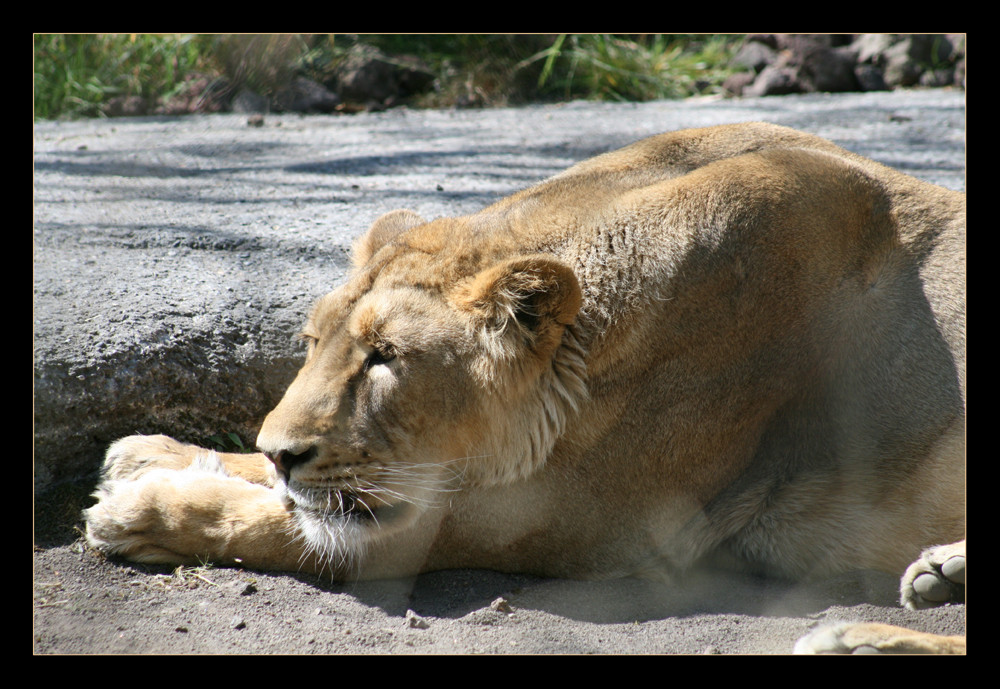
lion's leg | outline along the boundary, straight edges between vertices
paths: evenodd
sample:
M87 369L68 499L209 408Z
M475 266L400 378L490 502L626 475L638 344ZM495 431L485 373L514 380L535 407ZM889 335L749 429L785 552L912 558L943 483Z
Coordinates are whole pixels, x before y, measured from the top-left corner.
M296 537L295 523L279 491L226 474L217 463L214 468L196 460L184 470L167 467L148 468L136 477L105 480L97 490L98 503L85 512L88 542L99 550L138 562L177 565L210 563L282 570L312 569L311 562L304 561L301 543Z
M214 452L192 445L182 443L163 435L142 436L137 435L120 439L109 448L103 466L103 477L105 481L138 478L148 471L158 468L180 470L188 468L197 458L212 455L220 461L228 474L255 483L270 487L274 485L276 478L275 470L271 462L262 454L243 454Z
M845 624L821 628L798 640L793 651L797 654L851 654L872 653L895 654L964 654L966 650L965 636L944 636L918 632L890 625L874 623Z

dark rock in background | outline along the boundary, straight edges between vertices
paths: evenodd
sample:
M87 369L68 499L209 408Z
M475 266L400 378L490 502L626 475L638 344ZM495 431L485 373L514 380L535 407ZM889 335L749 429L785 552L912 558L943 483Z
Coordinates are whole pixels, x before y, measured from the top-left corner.
M321 113L333 113L341 103L340 97L321 84L303 77L296 77L289 85L278 90L273 97L275 109L280 112Z
M346 57L337 67L330 84L343 101L366 105L371 109L391 106L412 95L422 92L431 86L435 76L415 58L401 57L389 57L374 47L358 44L351 48Z
M724 83L724 90L731 95L750 97L818 92L878 91L911 86L939 87L965 84L965 36L960 34L860 34L856 35L782 34L752 34L737 52L730 64L744 70L729 77Z
M721 88L729 96L755 97L798 93L880 91L903 87L965 86L965 34L749 34L729 64L739 70L726 79ZM267 113L319 113L375 111L405 104L413 97L435 88L436 75L415 56L388 55L373 46L359 43L352 46L323 83L305 77L285 75L283 84L266 93L256 93L245 86L231 85L225 78L191 74L183 88L164 102L151 102L138 96L111 98L101 111L107 117L218 112ZM458 101L458 106L479 105L483 103Z

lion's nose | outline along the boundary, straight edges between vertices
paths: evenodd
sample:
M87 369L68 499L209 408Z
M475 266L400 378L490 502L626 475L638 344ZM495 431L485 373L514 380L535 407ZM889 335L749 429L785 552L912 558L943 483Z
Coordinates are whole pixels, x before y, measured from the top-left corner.
M276 453L265 452L265 454L275 466L277 471L283 475L287 481L291 470L294 466L308 462L316 456L317 452L315 445L300 453L295 453L285 450L281 450Z

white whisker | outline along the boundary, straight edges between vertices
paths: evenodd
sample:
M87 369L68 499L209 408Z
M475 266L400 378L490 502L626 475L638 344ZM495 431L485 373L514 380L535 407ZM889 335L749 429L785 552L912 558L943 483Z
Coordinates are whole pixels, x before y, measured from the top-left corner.
M382 510L407 503L422 511L439 506L444 496L460 490L471 463L490 455L462 457L441 462L378 464L347 468L327 486L293 484L283 489L294 503L295 527L289 537L303 548L298 564L304 568L311 557L316 559L321 577L328 567L332 578L348 578L350 571L358 570L368 546L378 533L389 526ZM413 513L404 511L387 520L392 523L397 516Z

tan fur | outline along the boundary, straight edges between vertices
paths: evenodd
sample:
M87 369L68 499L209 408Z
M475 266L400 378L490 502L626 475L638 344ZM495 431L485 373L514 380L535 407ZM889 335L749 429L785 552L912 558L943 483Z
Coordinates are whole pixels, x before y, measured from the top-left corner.
M279 468L277 481L266 456L221 459L233 477L192 465L198 489L149 477L177 471L178 461L157 461L145 438L125 439L109 452L99 504L88 512L88 535L94 545L133 559L175 563L199 558L257 567L325 571L337 577L387 577L451 567L475 567L567 577L664 576L705 560L785 577L808 578L862 567L901 572L928 546L964 538L965 298L965 196L898 173L811 135L757 122L664 134L585 162L471 216L424 221L408 210L383 216L355 246L355 269L347 283L318 302L303 332L309 348L305 365L261 430L257 445Z

